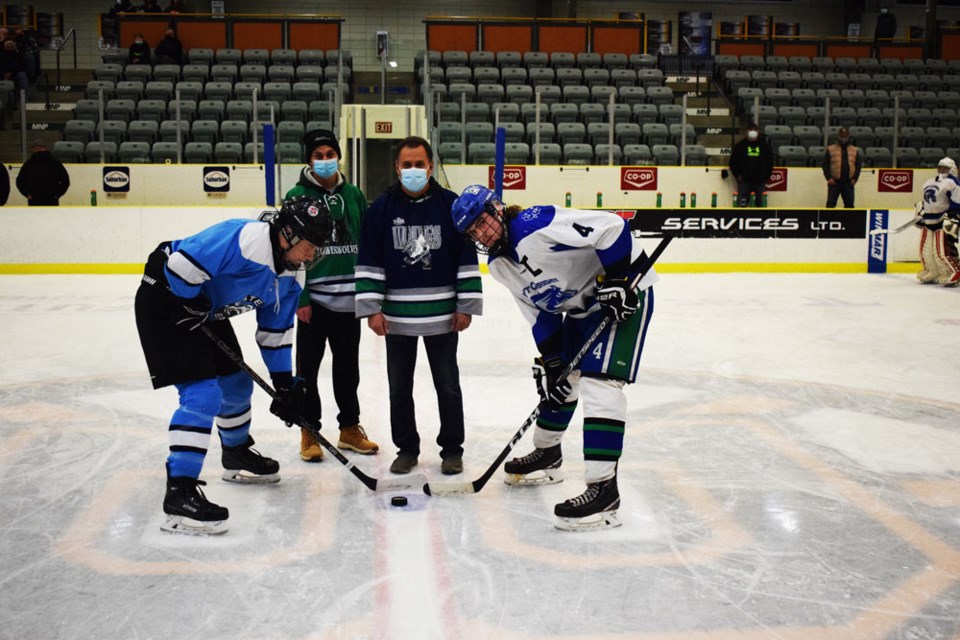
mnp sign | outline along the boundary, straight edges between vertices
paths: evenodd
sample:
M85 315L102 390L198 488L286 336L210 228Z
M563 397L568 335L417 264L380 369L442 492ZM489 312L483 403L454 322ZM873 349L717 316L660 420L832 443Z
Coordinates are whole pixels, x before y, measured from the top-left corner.
M872 233L876 230L886 230L888 225L888 218L889 214L888 210L870 210L868 218L869 222L868 247L868 273L886 273L887 251L887 242L888 235L885 233Z

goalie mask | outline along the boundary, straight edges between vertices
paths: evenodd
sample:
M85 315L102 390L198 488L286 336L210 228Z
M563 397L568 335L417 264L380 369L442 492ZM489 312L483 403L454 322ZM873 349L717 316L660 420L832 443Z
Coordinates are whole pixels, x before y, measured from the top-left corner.
M494 191L480 185L471 185L454 201L451 212L455 228L462 234L469 236L475 243L479 252L483 254L496 254L507 246L507 227L504 216L504 205Z
M270 211L262 213L259 219L270 223L275 256L277 263L287 269L294 270L313 267L321 258L323 248L332 242L336 242L341 234L342 223L335 223L326 204L322 201L309 196L298 196L284 201L280 211ZM289 254L301 241L307 241L315 248L311 256L301 262L290 261ZM288 245L286 249L281 247L278 239L282 236Z
M937 166L939 174L948 173L954 177L958 177L958 171L957 166L953 160L949 157L944 157L939 161ZM947 171L941 171L939 170L946 167Z

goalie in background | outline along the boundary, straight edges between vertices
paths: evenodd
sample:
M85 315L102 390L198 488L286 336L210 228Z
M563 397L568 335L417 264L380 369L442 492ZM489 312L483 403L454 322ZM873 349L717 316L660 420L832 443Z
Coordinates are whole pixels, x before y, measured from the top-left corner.
M946 287L956 286L960 280L960 263L957 250L957 219L960 214L960 192L957 166L951 158L945 157L938 162L937 175L924 183L922 190L922 207L921 216L916 225L921 228L919 251L922 269L916 276L923 285L936 283Z
M530 454L506 462L507 484L531 484L560 482L561 441L581 397L583 402L586 492L556 505L557 528L569 530L618 526L619 492L616 473L623 446L627 409L624 384L634 383L654 304L652 284L659 278L651 268L635 290L631 285L644 255L640 242L632 236L626 221L611 212L567 209L554 206L506 207L492 190L473 184L453 203L452 214L456 229L471 238L488 259L491 275L509 289L531 327L539 355L534 362L534 377L541 402L533 438L534 450ZM606 313L612 319L568 379L560 381L561 373L600 324Z

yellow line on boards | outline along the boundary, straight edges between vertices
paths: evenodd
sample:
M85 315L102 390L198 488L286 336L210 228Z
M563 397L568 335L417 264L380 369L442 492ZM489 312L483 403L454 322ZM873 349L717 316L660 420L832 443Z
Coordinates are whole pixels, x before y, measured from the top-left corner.
M10 275L15 274L25 275L32 274L94 274L98 275L121 274L142 274L144 266L143 264L93 264L71 263L51 264L29 263L21 264L0 264L0 274Z

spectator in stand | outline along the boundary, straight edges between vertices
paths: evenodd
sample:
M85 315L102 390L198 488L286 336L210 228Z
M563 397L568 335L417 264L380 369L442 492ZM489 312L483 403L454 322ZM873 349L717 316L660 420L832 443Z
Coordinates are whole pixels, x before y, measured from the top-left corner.
M176 35L175 31L171 28L166 31L164 39L159 43L154 52L157 64L174 64L182 66L184 63L184 54L182 44Z
M730 170L738 182L738 207L746 207L749 203L749 194L755 194L754 206L759 207L763 206L762 195L773 169L774 163L773 153L768 142L760 132L757 124L751 123L747 129L746 136L733 147L729 163Z
M69 175L61 162L53 157L43 140L35 140L32 146L32 155L23 165L16 180L17 187L20 192L28 201L28 206L59 206L59 200L66 192L70 185Z
M149 44L146 42L142 33L135 34L134 42L130 45L128 58L130 64L138 64L149 65L151 62L151 50Z
M844 208L854 208L855 194L854 188L858 180L862 167L862 158L858 148L850 142L849 133L847 127L841 127L837 134L837 142L827 147L822 164L822 170L828 186L826 208L836 208L838 197L842 198Z
M109 13L112 17L119 13L135 13L137 10L130 0L116 0L114 6L110 9Z
M9 30L5 27L0 27L0 42L3 42L7 40L9 35Z
M140 10L144 13L162 13L163 11L159 5L158 0L146 0L144 4Z
M189 8L183 0L171 0L170 4L169 4L165 10L165 12L170 13L189 13Z
M16 42L12 39L8 39L3 42L3 48L0 52L0 78L13 81L16 87L17 91L15 95L15 100L19 99L19 90L27 90L29 87L29 81L23 61L23 57L17 49Z
M39 63L39 46L33 34L27 32L21 27L17 27L14 32L12 39L16 42L16 46L21 55L21 60L29 80L32 81L38 77Z

